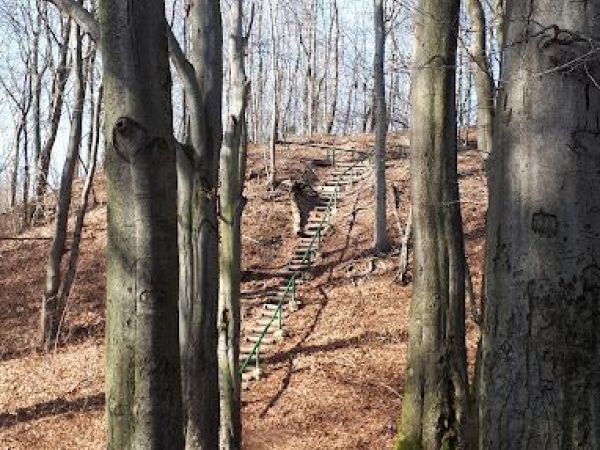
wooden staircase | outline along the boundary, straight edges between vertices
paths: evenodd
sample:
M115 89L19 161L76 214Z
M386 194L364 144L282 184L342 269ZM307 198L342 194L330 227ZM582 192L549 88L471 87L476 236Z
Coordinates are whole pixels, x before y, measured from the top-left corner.
M244 390L249 388L253 380L257 380L261 377L260 359L272 352L274 346L286 338L285 324L291 313L296 312L302 303L298 300L298 288L304 281L318 255L322 239L326 237L331 228L336 211L337 204L346 186L350 186L364 177L370 166L367 159L352 162L338 162L333 168L328 179L323 183L313 188L321 197L311 212L305 229L306 235L299 238L288 265L284 270L286 278L281 284L262 293L262 302L257 316L253 317L251 323L244 323L240 344L239 365L242 369L242 386ZM331 205L330 201L334 198L335 205ZM288 297L282 302L284 296Z

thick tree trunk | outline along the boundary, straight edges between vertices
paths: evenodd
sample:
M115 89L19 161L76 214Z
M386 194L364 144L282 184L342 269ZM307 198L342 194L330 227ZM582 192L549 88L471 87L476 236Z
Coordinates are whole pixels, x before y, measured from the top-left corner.
M470 54L472 61L472 65L475 76L475 83L477 102L477 133L478 149L482 152L484 159L488 158L492 151L493 126L494 110L494 90L493 81L489 67L486 46L486 21L483 6L480 0L467 0L467 5L472 30Z
M403 401L398 449L418 449L462 448L466 443L466 402L467 386L464 317L464 250L458 191L457 166L455 91L455 68L459 4L458 0L421 0L415 17L415 38L411 98L412 109L411 189L414 232L414 284L410 315L408 368Z
M74 52L72 66L74 74L75 103L73 109L73 113L67 153L62 173L60 189L57 205L54 236L46 269L46 281L41 310L40 335L40 344L45 350L49 350L52 344L58 337L59 326L65 307L64 299L59 295L59 291L61 280L61 263L66 244L68 223L71 201L71 194L76 165L79 157L82 134L82 128L83 108L86 88L83 74L81 37L78 26L74 29Z
M384 9L383 0L374 0L375 51L374 60L374 89L375 99L374 103L376 108L375 114L377 126L376 130L374 164L374 174L376 202L374 236L374 250L378 253L386 252L389 248L389 243L387 231L387 213L385 169L386 163L386 140L388 125L385 92L384 62L385 58L385 40Z
M182 381L186 445L187 449L214 448L218 446L219 418L219 397L217 363L218 252L217 203L216 196L219 154L222 140L221 108L222 90L222 30L220 4L219 0L193 0L189 4L190 42L190 60L193 73L191 82L196 88L185 94L189 105L190 136L191 152L179 152L178 159L180 190L179 196L180 268L180 333L182 368Z
M108 198L107 288L107 447L111 449L178 449L183 447L177 308L178 282L176 204L176 179L171 107L171 83L169 70L164 2L160 0L133 1L101 0L100 5L100 20L104 71Z
M240 313L241 214L244 206L242 191L244 173L240 170L242 139L245 120L246 92L242 22L242 0L236 0L232 6L229 39L229 53L231 80L230 106L221 156L220 225L220 274L218 322L217 326L219 335L218 344L219 379L220 397L220 449L241 449L241 398L239 366Z
M564 0L535 0L529 2L507 1L506 46L496 128L495 149L490 162L490 198L486 270L486 297L482 346L480 422L480 448L553 449L598 448L600 441L600 343L597 324L600 319L600 223L598 186L600 182L599 137L600 93L596 82L600 77L600 66L590 40L600 34L600 22L589 19L600 15L600 1L574 3Z

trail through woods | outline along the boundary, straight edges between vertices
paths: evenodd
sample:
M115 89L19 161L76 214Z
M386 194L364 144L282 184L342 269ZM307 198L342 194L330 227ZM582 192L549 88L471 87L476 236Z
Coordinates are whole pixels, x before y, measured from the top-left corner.
M286 321L287 339L273 346L262 362L263 376L243 393L243 417L245 449L390 448L395 437L402 388L407 336L408 310L411 286L396 283L399 255L374 260L371 254L373 197L372 184L368 178L344 192L331 235L324 240L311 279L302 286L298 297L303 307ZM87 215L78 275L65 320L65 334L55 353L44 355L34 351L39 313L39 297L43 283L43 270L49 243L45 241L0 241L0 431L0 448L22 449L101 448L105 445L103 380L105 206L100 205ZM246 196L248 200L243 225L243 290L246 297L277 287L298 239L292 231L290 196L283 188L267 191L261 147L250 147ZM479 296L484 238L484 216L487 200L480 155L473 150L459 153L461 197L467 254L476 292ZM310 162L325 157L325 151L309 147L279 146L278 179L301 178L310 165L319 179L326 170ZM389 143L388 188L397 183L401 197L400 218L404 224L408 214L408 160L392 135ZM393 245L401 245L392 204L393 196L389 194L388 229ZM350 140L339 139L327 143L358 149L372 148L372 142L361 138ZM469 358L473 360L477 335L474 324L468 322ZM29 237L50 236L51 225L30 230ZM102 174L95 183L99 201L105 199Z

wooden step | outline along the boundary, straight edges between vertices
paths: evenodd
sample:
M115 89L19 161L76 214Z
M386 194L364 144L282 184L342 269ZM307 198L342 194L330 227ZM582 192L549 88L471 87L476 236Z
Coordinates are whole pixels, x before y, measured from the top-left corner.
M352 167L356 167L365 163L355 162L338 162L336 165L336 166L341 167L351 168Z
M251 352L243 353L240 352L239 358L240 364L243 364L248 358ZM256 361L256 356L254 353L250 359L250 364Z
M314 245L309 251L309 247L308 244L303 247L297 246L294 250L294 254L297 255L304 255L307 251L314 254L318 252L317 248Z
M274 312L275 311L264 308L262 309L261 309L258 315L261 317L269 318L273 317ZM282 317L284 319L289 318L289 312L288 312L284 309L283 308Z
M270 324L271 318L272 317L263 317L261 318L256 320L255 325L257 327L259 326L263 328ZM271 324L271 327L277 320L276 318Z
M249 355L252 351L254 347L254 344L242 343L244 342L240 343L240 355L243 354Z
M334 188L336 185L341 186L347 185L351 183L350 182L349 180L338 180L336 181L330 181L326 182L324 186Z
M261 347L262 349L262 345L269 344L275 344L276 340L271 336L267 336L265 335L262 339L261 343ZM245 339L247 342L251 342L256 343L260 338L260 334L255 334L257 335L251 335L246 337Z
M263 308L271 311L274 311L278 309L278 304L276 303L265 303L263 306ZM282 304L282 311L285 311L287 302L286 302Z
M310 249L308 245L302 249L298 249L296 253L294 254L293 258L301 259L307 255L307 261L313 261L317 258L318 252L318 243L317 241L317 245L313 245ZM308 251L308 256L307 254Z
M290 268L303 269L309 266L310 264L310 260L309 262L308 258L304 261L302 257L295 257L290 261L287 267Z
M269 322L265 320L264 325L260 323L257 322L253 325L247 327L246 330L253 333L262 333L265 329L268 323ZM267 330L267 335L271 334L277 329L278 325L278 321L276 319L271 325L268 331Z
M325 184L317 186L316 185L314 189L318 191L333 192L335 189L335 183L331 184L329 184L325 183Z
M301 273L307 270L308 266L304 265L297 264L295 265L289 265L285 270L287 273L292 275L297 273Z

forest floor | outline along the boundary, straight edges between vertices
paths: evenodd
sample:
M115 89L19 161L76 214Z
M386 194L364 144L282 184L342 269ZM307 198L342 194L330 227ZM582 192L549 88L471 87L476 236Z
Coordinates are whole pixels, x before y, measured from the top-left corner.
M289 337L262 358L263 377L242 394L245 449L386 449L393 445L403 389L411 283L404 285L397 281L398 253L377 257L372 252L374 198L370 171L364 179L344 192L331 234L325 239L311 279L300 288L299 297L304 306L286 322ZM47 240L0 240L0 449L104 449L104 329L106 217L104 180L101 173L94 188L100 204L88 212L76 285L70 299L62 337L51 354L37 352L37 330L47 254L51 242ZM296 243L296 236L292 233L290 195L284 184L272 192L265 188L263 149L251 146L246 187L247 203L243 225L243 298L249 298L277 283ZM477 151L462 151L459 156L460 188L467 255L477 296L480 291L487 200L482 161ZM408 158L400 145L402 138L390 138L388 178L388 227L392 245L399 248L400 236L390 187L396 183L401 193L400 222L404 228L409 209ZM326 151L297 145L283 145L278 148L278 179L324 179L328 171L317 164ZM370 137L325 140L345 148L368 149L373 145ZM473 361L478 331L476 325L468 320L469 360ZM30 230L19 238L44 238L52 235L52 224Z

